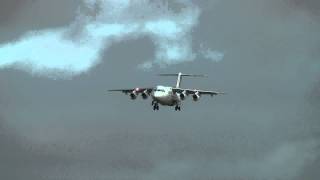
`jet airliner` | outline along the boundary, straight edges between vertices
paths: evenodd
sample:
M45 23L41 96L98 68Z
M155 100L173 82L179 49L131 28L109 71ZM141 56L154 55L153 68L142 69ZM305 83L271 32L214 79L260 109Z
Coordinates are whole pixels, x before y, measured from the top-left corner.
M113 89L108 91L117 91L122 92L128 95L129 95L132 100L136 99L140 94L143 99L148 99L149 96L153 97L152 98L152 102L153 110L159 110L159 104L165 106L175 106L175 111L181 111L181 102L186 99L187 96L192 95L192 99L195 101L198 101L202 95L209 95L213 96L215 95L224 94L224 92L210 91L194 89L189 89L181 88L180 86L182 78L183 77L205 77L204 75L184 74L180 72L176 74L158 74L161 76L176 76L177 78L176 87L158 85L158 86L154 87L144 88L122 89Z

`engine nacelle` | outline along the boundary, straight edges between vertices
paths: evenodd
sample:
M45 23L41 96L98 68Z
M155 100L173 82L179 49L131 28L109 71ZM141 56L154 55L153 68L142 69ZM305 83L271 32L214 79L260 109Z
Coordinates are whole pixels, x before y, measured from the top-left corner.
M136 91L132 91L129 95L132 100L136 99L138 94Z
M145 91L141 93L142 98L144 99L148 99L149 95L150 94L146 91Z
M183 91L183 92L178 94L178 95L181 100L185 100L187 95L185 91Z
M197 93L193 94L193 96L192 96L194 101L198 101L200 99L200 95L199 92L195 92Z

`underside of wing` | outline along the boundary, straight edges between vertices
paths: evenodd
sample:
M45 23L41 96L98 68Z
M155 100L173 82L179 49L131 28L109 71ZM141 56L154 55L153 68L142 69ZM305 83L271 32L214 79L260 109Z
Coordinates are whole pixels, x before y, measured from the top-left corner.
M107 91L112 92L121 92L126 94L130 94L129 95L131 99L136 99L139 94L140 94L143 99L147 99L151 94L154 89L155 88L134 88L132 89L112 89Z
M215 95L224 94L223 92L213 91L200 90L194 89L189 89L177 88L173 88L173 92L176 93L177 93L181 100L184 100L188 95L192 95L192 99L195 101L198 101L200 99L201 95L209 95L213 96Z
M107 91L112 92L120 92L127 93L132 92L136 89L112 89Z
M141 92L146 92L150 93L152 92L154 88L133 88L131 89L112 89L107 91L112 92L121 92L125 93L134 92L140 93Z
M214 95L225 94L224 92L212 91L203 90L191 89L175 88L173 88L173 91L177 93L185 93L187 95L191 94L206 95Z

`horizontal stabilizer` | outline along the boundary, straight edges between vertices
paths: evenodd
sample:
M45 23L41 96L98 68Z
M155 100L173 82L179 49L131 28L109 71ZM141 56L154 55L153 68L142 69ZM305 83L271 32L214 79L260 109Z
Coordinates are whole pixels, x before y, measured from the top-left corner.
M180 76L178 75L183 76L198 77L208 77L206 75L198 74L187 74L179 73L181 74L177 73L172 73L174 74L157 74L160 76Z
M189 74L186 74L179 72L180 73L166 74L159 74L159 76L175 76L179 77L177 79L176 88L179 88L180 86L182 77L186 76L189 77L208 77L205 75Z

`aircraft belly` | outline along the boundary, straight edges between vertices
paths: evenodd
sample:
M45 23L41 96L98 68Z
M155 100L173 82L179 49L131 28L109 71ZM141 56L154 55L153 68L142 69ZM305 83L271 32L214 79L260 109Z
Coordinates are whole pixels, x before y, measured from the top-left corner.
M157 97L156 100L157 100L159 104L164 105L171 106L175 105L175 100L170 96L166 96L162 97Z

